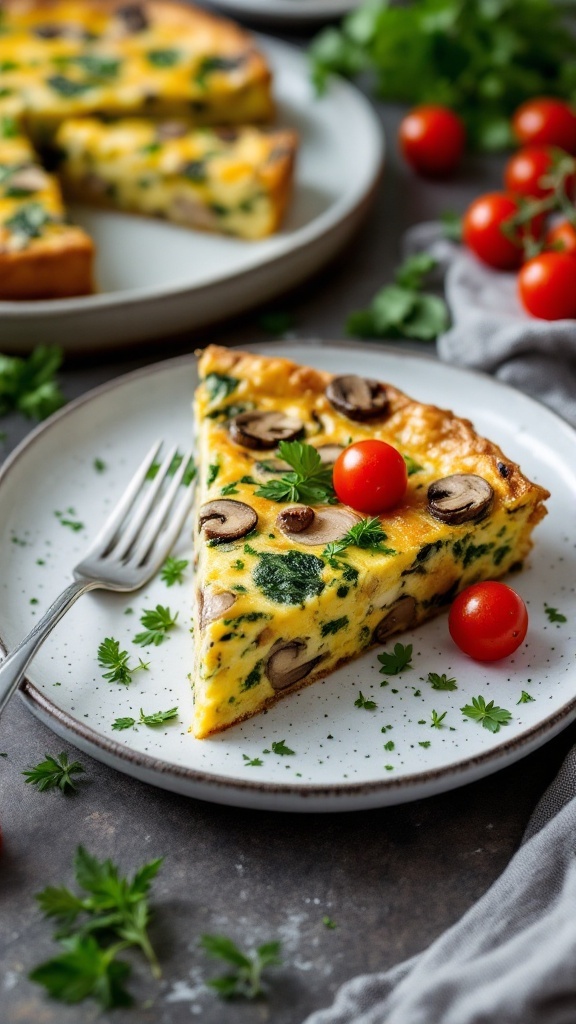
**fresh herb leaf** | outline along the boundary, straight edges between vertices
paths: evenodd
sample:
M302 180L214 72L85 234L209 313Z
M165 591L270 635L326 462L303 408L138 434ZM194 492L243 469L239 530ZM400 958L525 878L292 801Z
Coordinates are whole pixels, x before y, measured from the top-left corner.
M170 587L177 583L182 584L184 579L183 574L189 563L188 560L178 559L173 557L169 557L164 564L160 573L160 577L166 586Z
M277 941L261 945L256 950L245 953L227 936L206 934L201 937L200 946L210 957L222 960L232 968L229 973L221 977L211 979L206 983L225 999L239 997L253 999L264 994L262 974L266 967L281 965L280 955L281 943Z
M349 624L349 619L347 615L340 617L340 618L328 621L322 624L321 629L321 636L325 637L329 635L334 635L342 629L347 627Z
M293 471L285 474L278 479L268 482L254 492L255 494L278 502L291 502L296 501L308 504L331 503L335 501L332 479L332 468L324 465L317 450L311 445L297 441L287 442L283 441L279 443L278 451L279 457L291 466Z
M324 569L324 562L316 556L291 549L285 554L262 553L259 557L258 563L253 571L253 582L270 600L279 604L302 605L307 597L318 596L324 589L325 585L320 575ZM243 547L246 553L259 554L254 551L247 551L248 545Z
M431 727L436 728L441 728L443 721L447 714L447 711L439 715L433 708L431 718Z
M393 751L395 749L395 745L394 741L389 740L385 745L384 743L384 749L389 752Z
M433 340L448 328L448 311L445 302L440 297L422 292L426 275L436 266L436 261L426 253L408 258L395 272L395 283L386 286L376 293L369 308L352 314L347 320L347 332L352 335L377 338L381 337L400 338L405 337L422 341Z
M135 725L135 719L131 717L122 717L116 719L112 724L112 729L116 731L121 731L126 729L131 728Z
M124 984L131 972L130 964L116 959L117 952L125 947L126 943L118 943L104 950L91 934L82 935L76 934L62 941L64 952L42 963L30 972L28 976L31 981L43 986L51 997L67 1004L76 1004L89 997L95 998L104 1010L130 1006L133 1001Z
M469 718L481 723L483 727L494 733L500 730L501 725L507 725L513 717L508 710L495 706L493 700L487 704L481 695L476 698L472 698L472 704L466 705L460 709L465 717Z
M219 463L209 464L207 476L207 486L210 486L216 479L219 473L221 468Z
M377 703L372 700L365 698L362 692L363 691L359 691L359 697L355 700L354 705L356 707L367 710L375 710L377 707Z
M324 549L322 554L332 565L332 560L338 557L350 546L355 546L362 549L371 549L387 554L395 554L394 549L388 547L383 543L387 538L379 518L374 517L367 519L363 519L353 526L340 540L329 543Z
M420 746L425 749L429 748L431 744L431 741L419 741L419 746Z
M240 382L239 379L223 374L212 372L207 375L204 380L204 385L208 394L210 404L214 405L219 404L226 398L236 390Z
M393 653L387 652L378 655L378 659L382 665L379 673L389 675L395 675L412 668L411 662L413 650L413 645L409 644L405 646L396 642Z
M107 465L102 459L97 457L93 461L93 467L97 473L101 473L105 471L107 467Z
M407 475L410 476L418 472L423 470L424 467L419 464L409 455L403 453L403 458L405 462L407 470Z
M181 52L176 49L164 48L166 49L159 49L151 50L146 53L146 58L151 65L158 68L170 68L176 65L181 60Z
M337 924L327 915L322 918L323 925L328 929L332 930L337 928Z
M0 415L4 415L13 410L17 410L27 417L42 420L60 408L66 401L55 379L55 374L62 362L63 355L61 349L48 347L37 347L28 358L9 356L0 354Z
M449 240L458 243L462 242L463 236L463 217L450 211L445 211L440 218L444 237Z
M427 680L435 690L445 690L450 691L458 689L456 678L447 678L446 674L439 675L439 674L432 672L428 672Z
M148 668L148 664L139 659L139 664L133 667L129 665L129 654L125 651L120 651L120 642L111 637L105 639L98 648L98 664L103 668L108 668L107 672L103 673L103 678L111 682L118 682L128 686L132 681L132 676L135 671Z
M295 752L286 745L284 740L272 742L271 747L273 753L280 755L295 755Z
M167 633L174 628L179 613L172 614L169 608L159 604L153 609L144 610L140 618L141 624L145 627L144 631L139 633L134 637L133 642L142 646L153 645L158 646L164 642L167 637Z
M522 690L520 699L515 703L522 704L534 701L536 699L526 691Z
M567 617L556 609L545 604L544 609L549 621L552 623L563 623L567 622Z
M26 783L35 785L40 792L55 788L59 789L63 792L77 789L72 776L84 772L84 768L80 762L76 761L69 763L67 753L63 752L57 758L50 755L45 755L45 760L33 767L25 770L21 773L26 777Z
M263 765L263 761L258 757L250 758L244 753L242 756L245 762L245 766L258 766L258 767Z
M159 711L149 714L145 714L141 708L140 711L139 723L150 726L155 726L178 717L178 706L165 711Z

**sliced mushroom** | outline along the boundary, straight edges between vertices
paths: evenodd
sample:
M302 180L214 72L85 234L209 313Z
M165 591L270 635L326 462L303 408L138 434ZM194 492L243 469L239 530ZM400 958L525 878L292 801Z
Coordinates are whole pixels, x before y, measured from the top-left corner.
M124 27L129 33L134 34L146 30L149 26L149 20L143 4L136 3L130 3L117 8L116 11L116 17L120 19Z
M306 677L324 656L320 655L307 660L307 644L304 639L298 638L290 641L278 640L271 648L265 667L265 673L275 691L285 689Z
M377 381L353 375L345 375L334 378L326 388L326 396L330 402L337 410L352 420L362 421L385 417L388 411L388 400L385 386Z
M453 474L432 483L428 489L428 509L431 515L442 522L454 525L483 518L490 510L494 496L493 488L485 479L475 474Z
M188 129L185 123L178 121L165 121L159 123L156 129L156 136L159 141L167 141L181 138L187 134Z
M206 539L223 542L239 539L248 533L257 525L258 517L254 509L245 503L229 499L217 499L203 504L200 509L199 520L199 527Z
M294 439L304 427L301 421L295 417L289 416L279 411L260 411L256 410L242 413L231 420L229 428L232 439L237 443L245 447L253 449L267 449L276 447L280 441L289 441Z
M12 174L10 181L10 188L21 189L26 191L35 192L45 189L48 183L48 179L46 174L43 169L35 165L21 168Z
M278 515L276 521L279 528L286 534L299 534L310 527L315 518L314 510L308 506L296 506L282 510Z
M296 532L288 528L277 517L277 525L288 538L292 538L305 545L324 545L342 539L354 525L359 522L360 517L349 509L341 506L320 506L314 510L314 514L308 526ZM295 508L286 511L295 512Z
M318 446L317 451L320 456L322 464L325 465L330 466L334 464L341 453L344 449L344 445L334 444L327 444Z
M202 629L210 622L222 617L229 608L233 605L236 600L236 595L228 591L216 591L209 587L203 588L205 589L197 591L198 614L200 629Z
M390 608L375 628L373 634L373 642L378 643L384 643L389 636L412 626L416 620L416 610L417 606L415 598L409 595L405 595L397 600L395 604Z

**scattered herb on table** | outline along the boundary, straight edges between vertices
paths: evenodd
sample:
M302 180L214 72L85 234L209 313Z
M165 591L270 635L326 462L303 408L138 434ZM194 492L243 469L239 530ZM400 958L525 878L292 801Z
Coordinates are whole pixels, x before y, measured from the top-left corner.
M501 725L508 725L512 717L511 712L495 705L493 700L488 703L480 695L476 698L472 698L472 704L466 705L460 709L464 716L481 723L483 727L494 733L500 730Z
M101 458L97 457L93 460L93 467L97 473L102 473L107 469L107 465Z
M244 754L242 756L244 760L246 766L258 766L258 767L263 765L263 761L258 757L250 758L248 755Z
M337 928L337 924L326 914L322 919L323 925L328 929L333 930Z
M448 712L443 712L442 714L438 714L433 708L431 718L431 727L436 728L441 728L444 720Z
M54 514L59 521L61 525L70 529L74 532L79 532L84 529L84 523L76 519L69 518L70 515L75 515L74 509L69 509L66 514L56 510Z
M130 947L138 947L148 959L154 977L160 977L160 966L147 934L150 912L148 900L151 884L162 863L162 859L150 861L137 870L131 879L121 876L116 865L111 860L99 861L80 846L74 858L76 881L83 893L79 895L64 887L48 887L36 896L44 915L55 920L58 930L55 937L63 947L63 953L42 963L28 974L31 980L45 987L52 997L67 1003L77 1003L88 997L94 997L105 1010L130 1005L133 999L123 985L131 972L130 964L116 958L119 952Z
M393 751L395 749L395 745L394 741L391 740L384 744L384 750L388 751L389 752Z
M377 703L372 700L368 699L363 695L362 691L359 691L359 696L354 702L354 706L362 709L369 710L375 710L377 707Z
M446 674L444 673L440 675L434 672L428 672L427 680L431 685L433 689L438 690L452 691L458 689L456 678L448 678Z
M279 502L302 502L307 504L332 503L336 500L332 480L332 467L324 465L316 448L311 445L297 441L288 442L282 441L278 447L278 456L290 465L293 469L279 478L266 483L255 491L255 495Z
M447 306L442 298L423 291L428 274L436 267L436 260L426 252L408 258L395 272L395 282L380 289L373 298L368 308L351 314L348 318L346 328L348 334L365 338L407 338L431 342L447 329L449 321Z
M239 997L253 999L265 994L262 979L264 968L281 965L280 955L281 943L276 941L263 944L248 953L244 953L233 940L226 936L206 934L201 937L200 946L209 956L223 961L230 965L231 970L226 975L208 980L206 984L212 988L224 999Z
M144 610L140 618L141 624L145 627L144 631L139 633L134 637L133 642L142 646L152 645L159 646L167 637L168 632L174 628L179 613L173 615L168 607L164 607L159 604L153 609Z
M384 0L369 0L345 19L340 28L326 28L313 42L311 52L313 80L322 92L332 71L349 76L369 73L379 98L410 103L440 104L453 108L465 121L469 141L479 149L505 149L512 141L509 116L524 100L540 95L573 98L576 41L566 20L567 6L543 0L426 0L404 5L389 4Z
M98 648L98 664L103 668L108 668L107 672L103 673L103 678L111 682L118 682L128 686L132 681L132 676L135 671L148 668L148 663L144 663L140 658L138 666L129 666L129 654L125 651L120 651L120 642L111 637L105 639Z
M284 740L272 742L271 747L273 753L280 755L295 755L295 751L289 748L286 744Z
M36 765L23 771L26 783L35 785L40 792L56 788L65 793L78 788L72 776L77 774L84 773L85 769L79 761L69 762L67 753L63 752L57 758L50 755L45 755L45 760L40 762Z
M178 706L165 711L158 711L146 715L141 707L140 711L139 723L150 726L155 726L178 717Z
M37 348L26 358L17 357L0 354L0 415L4 415L13 410L17 410L27 417L42 420L60 408L66 401L55 378L55 374L61 365L63 356L61 348L41 346Z
M431 741L427 740L428 741L417 741L419 742L419 746L425 749L429 748L431 744Z
M189 563L188 560L181 559L177 559L173 557L169 557L164 564L161 570L160 575L161 580L169 587L177 583L182 585L184 577L183 574Z
M405 646L399 642L395 644L393 653L387 652L378 655L378 659L382 666L379 673L389 675L395 675L412 668L411 662L413 651L413 645L409 644Z
M526 691L522 690L520 698L516 703L518 704L522 704L534 701L536 699Z
M563 613L559 612L557 608L552 607L545 604L544 609L549 621L552 623L563 623L567 622L567 618Z

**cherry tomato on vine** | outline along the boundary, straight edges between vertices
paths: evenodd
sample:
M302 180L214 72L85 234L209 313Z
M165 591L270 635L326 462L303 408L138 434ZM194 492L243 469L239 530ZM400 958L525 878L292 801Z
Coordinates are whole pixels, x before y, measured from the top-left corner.
M407 470L405 461L396 448L380 440L363 440L350 445L339 455L334 466L333 477L334 488L337 496L340 501L365 514L374 515L390 510L400 503L406 491L407 483Z
M465 148L466 136L464 124L457 114L445 107L437 105L422 105L411 110L402 120L399 131L399 141L401 150L405 158L417 173L427 176L442 176L451 174L459 164Z
M576 256L562 252L544 252L528 261L521 269L518 276L518 288L521 301L526 311L535 317L547 320L569 319L576 318Z
M576 256L576 228L570 221L566 220L558 223L547 232L545 240L546 248L551 250L568 253Z
M539 97L527 101L518 108L513 116L512 123L514 134L522 145L542 145L557 146L571 154L576 154L576 114L569 104L557 99L548 97Z
M511 157L505 167L504 178L506 189L513 194L533 198L541 198L551 194L554 190L553 186L544 184L546 178L554 168L556 160L563 155L557 148L545 146L531 146L520 150ZM573 196L575 180L571 174L566 181L566 191L569 196Z
M464 589L453 602L449 615L449 630L453 640L463 652L478 661L494 661L511 655L524 641L528 625L528 615L525 604L519 595L505 584L495 581L487 581L474 584Z
M501 270L514 270L522 264L523 250L520 234L517 240L509 238L503 230L503 225L520 210L520 201L518 197L502 192L492 192L479 197L470 205L463 218L463 238L465 243L475 254L480 259L490 267ZM536 217L530 223L529 231L537 237L542 233L543 217Z

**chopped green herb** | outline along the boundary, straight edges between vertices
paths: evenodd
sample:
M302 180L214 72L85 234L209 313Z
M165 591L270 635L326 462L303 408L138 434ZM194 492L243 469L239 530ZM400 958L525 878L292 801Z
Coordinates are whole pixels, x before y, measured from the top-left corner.
M418 463L409 455L403 453L403 458L405 462L408 476L410 476L418 472L423 470L423 467Z
M46 83L56 92L61 96L67 98L74 98L82 95L94 87L96 83L92 81L79 81L62 74L58 74L47 77Z
M188 560L181 559L177 559L173 557L169 557L164 564L161 570L160 575L161 580L169 587L177 583L182 585L184 577L183 574L189 563Z
M297 441L287 442L283 441L279 443L278 451L279 457L290 465L293 471L285 474L279 478L266 483L255 491L256 496L260 496L276 502L302 502L307 504L330 503L335 501L332 479L332 468L324 465L316 448L308 444Z
M96 472L101 473L105 471L107 467L107 465L103 460L99 458L95 458L93 462L93 466Z
M427 680L435 690L445 690L450 691L458 689L457 683L455 678L447 678L446 674L439 675L433 672L428 672Z
M286 744L284 740L272 742L271 747L273 753L280 755L291 756L295 755L295 751L289 748Z
M222 496L227 496L240 493L234 482L230 483L222 487L220 492Z
M258 767L263 765L263 761L258 757L250 758L244 753L242 756L245 762L245 766L256 766Z
M342 617L323 623L321 627L321 636L324 637L335 634L342 629L347 627L349 624L349 620L347 615L342 616Z
M221 466L217 463L209 465L208 469L207 478L207 486L209 487L216 479L220 471Z
M55 379L55 374L62 362L62 349L46 347L40 347L35 349L28 358L0 355L0 416L15 409L28 417L41 420L50 415L64 404L65 400Z
M259 684L261 676L262 661L258 661L243 682L241 686L241 691L244 692Z
M223 374L213 372L208 374L204 380L204 385L208 394L211 405L212 404L220 403L237 389L240 381L236 378Z
M526 691L522 690L520 699L515 703L522 704L534 701L536 699Z
M201 59L195 74L195 80L198 86L204 89L207 85L207 77L215 72L225 72L237 69L246 61L246 55L241 53L237 56L226 57L220 56L206 56Z
M369 308L349 315L346 326L347 332L355 336L373 338L385 337L392 338L405 337L418 340L431 341L447 329L449 320L447 307L443 299L423 291L426 276L436 267L436 260L427 253L421 253L406 260L396 271L395 282L380 289L373 298Z
M21 133L20 128L16 119L9 116L2 116L0 119L0 138L5 139L17 138Z
M389 740L385 745L384 743L384 749L389 752L393 751L395 749L395 745L394 741Z
M354 705L356 707L367 710L375 710L377 707L377 703L372 700L365 698L362 692L363 691L359 691L359 697L355 700Z
M232 563L231 568L232 568L239 571L243 569L244 569L245 565L244 561L240 559L236 559L235 562Z
M63 752L57 758L50 755L45 755L45 760L33 767L25 770L21 773L26 777L26 783L35 785L40 792L56 788L66 793L77 788L72 777L75 774L83 773L85 769L80 762L76 761L69 763L67 753Z
M98 664L103 668L108 668L107 672L103 673L103 678L111 682L118 682L125 685L132 683L132 674L140 669L147 669L148 665L140 660L138 665L133 667L129 665L129 654L125 651L120 651L119 641L111 637L105 639L98 648Z
M112 724L112 729L116 731L121 731L133 727L135 724L135 719L131 717L122 717L116 719Z
M222 960L231 966L226 975L208 980L206 984L215 990L221 998L228 999L239 997L254 999L265 994L262 981L262 973L266 967L281 965L280 954L281 944L277 941L264 944L249 953L243 953L231 939L225 936L205 934L201 937L200 944L203 950L211 957Z
M328 929L332 930L337 928L337 924L326 914L322 919L322 924Z
M70 529L75 532L78 532L84 529L84 524L80 521L71 519L66 517L63 513L57 511L54 513L60 524Z
M167 49L159 49L151 50L146 53L146 58L151 65L158 68L170 68L176 65L181 59L181 53L179 50L165 48Z
M387 538L379 518L375 517L368 519L363 519L352 527L341 540L328 544L321 554L330 561L339 556L351 545L362 549L371 549L387 554L396 554L394 550L383 543Z
M307 597L318 596L326 586L320 577L325 563L316 556L295 550L291 550L285 554L262 553L253 574L254 583L269 599L279 604L299 605L304 603Z
M500 730L501 725L507 725L513 717L508 710L495 706L493 700L487 704L481 695L476 698L472 698L472 704L464 706L460 709L465 717L469 718L481 723L483 727L494 733Z
M443 721L447 714L447 711L439 715L433 708L431 719L431 727L436 728L441 728Z
M146 715L141 707L140 711L139 723L149 726L155 726L178 717L178 706L165 711L159 711L152 713Z
M559 612L557 608L550 607L545 603L544 608L545 612L548 618L551 623L563 623L567 622L567 617L563 614Z
M396 642L393 653L385 652L377 656L382 666L379 673L389 675L395 675L412 668L411 662L413 651L413 645L409 644L405 646Z
M420 746L425 749L429 748L431 744L431 741L427 740L428 741L418 741L419 745Z
M163 643L167 636L168 632L174 628L179 613L172 614L169 608L159 604L153 609L144 610L140 618L140 623L145 627L144 631L139 633L134 637L133 642L142 646L153 645L158 646Z

